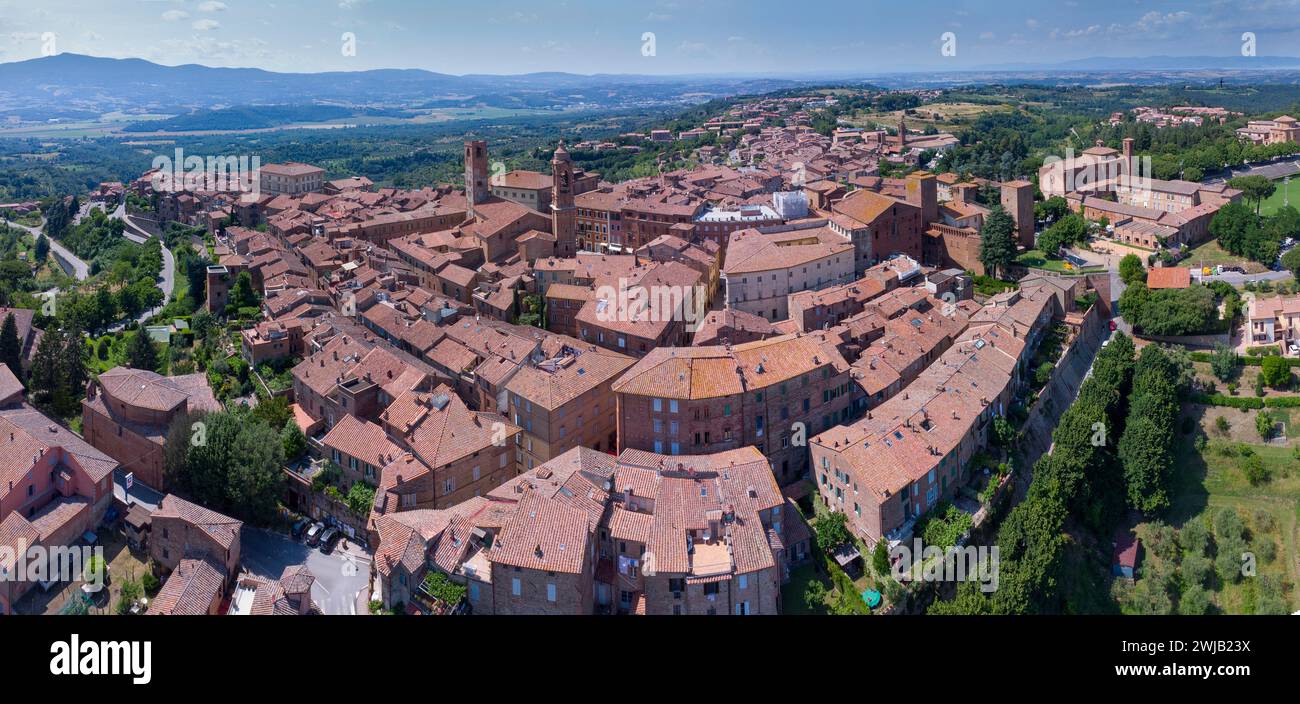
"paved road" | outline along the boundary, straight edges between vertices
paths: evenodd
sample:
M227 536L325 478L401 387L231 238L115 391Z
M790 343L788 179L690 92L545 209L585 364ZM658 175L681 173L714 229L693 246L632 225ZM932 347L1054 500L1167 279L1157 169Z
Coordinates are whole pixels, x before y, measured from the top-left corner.
M1272 282L1288 280L1294 277L1290 271L1270 271L1257 274L1251 274L1227 273L1203 277L1193 269L1193 277L1199 281L1223 281L1235 285L1239 285L1249 282L1272 281Z
M158 313L171 297L175 286L175 273L176 267L174 255L165 245L161 249L163 261L159 287L164 293L163 305L145 311L135 321L141 324ZM122 220L126 227L123 233L124 238L141 245L153 236L136 224L125 211L125 204L121 203L108 217L112 219ZM123 328L125 324L119 324L110 328L110 332Z
M51 251L62 268L69 274L74 276L79 280L86 280L89 276L89 265L84 261L78 258L65 247L52 238L47 237ZM39 227L31 227L5 219L7 225L25 230L37 237L41 235L44 223Z
M316 579L311 596L325 615L345 615L368 614L367 605L364 600L368 597L371 556L354 545L345 553L339 546L333 553L326 555L287 536L256 528L244 527L241 539L241 557L244 568L261 578L278 579L285 567L305 563Z
M1289 157L1281 161L1274 163L1245 167L1231 168L1229 176L1206 181L1206 183L1221 183L1232 178L1250 175L1262 175L1274 180L1290 175L1300 174L1300 158Z

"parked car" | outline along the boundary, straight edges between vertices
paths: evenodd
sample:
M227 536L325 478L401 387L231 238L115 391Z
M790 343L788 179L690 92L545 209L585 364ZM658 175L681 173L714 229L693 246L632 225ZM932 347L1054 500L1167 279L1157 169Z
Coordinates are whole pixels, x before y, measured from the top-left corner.
M292 527L291 533L293 538L300 538L307 529L313 522L307 518L302 518L295 522Z
M1300 355L1300 344L1295 343L1291 343L1288 348L1292 355Z
M327 554L332 551L335 543L341 535L338 529L332 527L325 530L321 535L319 541L319 548L321 552Z
M324 524L320 522L315 522L307 531L306 536L306 543L309 545L315 545L321 537L321 535L325 530Z
M1113 332L1117 330L1117 326L1116 321L1112 320L1110 321L1109 322L1109 329L1112 333Z

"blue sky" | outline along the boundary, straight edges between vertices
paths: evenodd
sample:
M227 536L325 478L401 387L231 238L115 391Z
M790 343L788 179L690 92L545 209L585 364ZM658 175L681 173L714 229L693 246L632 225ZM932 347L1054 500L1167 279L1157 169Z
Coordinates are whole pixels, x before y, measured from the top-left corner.
M0 62L40 56L42 34L53 31L58 51L117 57L138 57L165 64L196 63L218 66L253 66L280 71L357 70L375 68L420 68L448 73L518 73L555 70L582 73L735 73L864 72L915 69L965 69L1008 62L1065 60L1095 56L1239 55L1243 31L1256 33L1259 55L1300 55L1300 0L1202 0L1195 2L1116 0L1040 0L1035 2L975 0L820 0L816 2L753 0L469 0L0 0ZM955 33L957 56L940 56L941 34ZM342 55L343 34L356 35L356 56ZM642 56L642 35L655 34L655 56Z

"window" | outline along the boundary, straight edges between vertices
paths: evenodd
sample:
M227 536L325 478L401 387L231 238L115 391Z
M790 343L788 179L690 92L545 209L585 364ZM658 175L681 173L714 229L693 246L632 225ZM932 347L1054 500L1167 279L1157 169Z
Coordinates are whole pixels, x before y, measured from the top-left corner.
M521 584L520 579L516 577L517 578L512 578L512 596L521 596Z
M662 412L662 399L654 398L652 403L652 407L654 412Z
M444 483L444 494L448 494L452 493L455 489L455 483L454 478L447 478Z
M552 583L547 583L547 600L550 602L556 602L556 586Z
M738 575L738 588L742 590L747 589L747 575Z
M476 466L472 468L472 480L477 481L480 477L480 467Z
M670 413L678 413L678 400L673 399L669 401L669 409Z

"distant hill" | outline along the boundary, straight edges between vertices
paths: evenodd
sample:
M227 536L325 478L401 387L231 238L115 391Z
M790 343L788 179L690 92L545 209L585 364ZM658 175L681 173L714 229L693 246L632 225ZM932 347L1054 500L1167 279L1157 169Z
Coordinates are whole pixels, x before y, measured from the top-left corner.
M1247 57L1238 55L1223 56L1158 56L1136 57L1091 57L1050 63L1042 62L1024 62L981 66L976 70L997 71L1010 71L1021 70L1034 71L1055 69L1066 71L1194 71L1222 69L1227 70L1267 70L1300 68L1300 57L1270 56Z
M488 105L495 107L567 108L578 107L619 107L686 102L740 93L759 93L800 85L800 80L697 76L582 75L562 73L541 73L510 76L478 75L455 76L417 69L383 69L351 72L281 73L252 68L223 68L194 65L166 66L139 59L112 59L68 53L0 65L0 112L23 109L147 112L183 115L198 110L237 106L334 104L355 107L423 107Z

